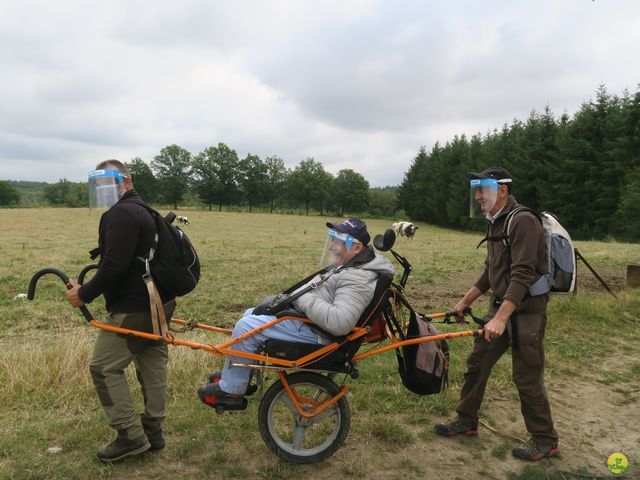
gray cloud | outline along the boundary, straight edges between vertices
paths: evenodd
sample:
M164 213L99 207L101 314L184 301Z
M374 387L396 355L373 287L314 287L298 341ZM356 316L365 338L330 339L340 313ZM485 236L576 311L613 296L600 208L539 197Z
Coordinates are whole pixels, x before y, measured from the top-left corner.
M615 2L536 1L507 3L495 1L437 3L418 1L389 2L366 0L347 2L280 1L214 2L89 2L79 1L41 2L0 0L0 64L4 66L0 82L0 178L54 181L62 176L79 180L99 159L141 157L149 162L165 145L176 143L195 153L223 141L240 154L280 155L290 167L309 156L323 163L330 172L349 167L362 173L374 185L398 184L420 146L451 140L454 135L484 133L549 105L556 114L573 113L604 82L612 93L635 89L640 77L640 65L635 60L640 33L636 26L640 5L631 0Z

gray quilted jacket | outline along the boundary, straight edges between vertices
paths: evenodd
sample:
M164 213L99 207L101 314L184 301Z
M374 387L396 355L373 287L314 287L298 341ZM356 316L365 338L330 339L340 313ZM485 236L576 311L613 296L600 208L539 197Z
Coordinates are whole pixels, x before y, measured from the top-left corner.
M394 268L387 258L377 253L370 252L374 255L371 261L351 267L336 269L324 283L295 300L294 306L320 327L333 335L345 335L354 327L367 306L373 298L376 282L381 273L395 274ZM318 281L321 276L317 276L311 281Z

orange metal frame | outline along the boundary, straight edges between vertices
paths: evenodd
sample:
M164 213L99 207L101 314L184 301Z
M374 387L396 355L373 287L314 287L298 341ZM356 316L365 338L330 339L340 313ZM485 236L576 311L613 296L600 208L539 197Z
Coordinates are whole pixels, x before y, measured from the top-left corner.
M292 360L283 359L230 349L232 346L248 338L285 320L295 320L307 323L312 323L309 319L286 315L273 320L244 334L217 345L206 344L201 342L182 340L170 335L163 336L124 328L111 326L95 320L88 322L93 326L99 329L116 333L140 337L151 340L160 340L172 345L181 346L202 350L215 355L229 355L283 368L298 369L310 364L336 350L344 343L355 340L367 335L370 328L354 327L343 343L332 342L300 358ZM349 389L345 384L337 394L320 402L312 398L300 395L288 384L286 371L279 370L278 375L298 414L305 418L311 418L321 413L333 405L346 395ZM394 332L387 332L386 338L391 339L391 344L374 348L368 351L354 356L352 360L356 361L388 351L410 345L426 342L471 336L483 335L483 329L475 329L466 331L447 333L432 336L400 340L396 337ZM232 330L199 323L192 324L177 318L172 318L171 323L182 325L191 325L195 328L223 334L231 336ZM444 313L429 314L430 318L443 318Z

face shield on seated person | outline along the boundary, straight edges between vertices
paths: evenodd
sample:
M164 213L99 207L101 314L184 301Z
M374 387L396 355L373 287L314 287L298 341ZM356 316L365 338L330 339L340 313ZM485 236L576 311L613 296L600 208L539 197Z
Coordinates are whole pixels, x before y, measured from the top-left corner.
M470 180L470 218L488 218L496 212L493 212L498 198L498 188L500 184L510 183L510 179L499 180L491 178L484 179L474 179Z
M89 204L90 209L109 209L118 202L125 192L123 176L119 170L113 169L101 169L90 172L88 176L89 192Z
M320 261L320 267L323 268L330 266L337 267L341 266L354 256L356 250L358 245L362 245L360 241L348 234L335 231L337 230L329 229L322 255Z

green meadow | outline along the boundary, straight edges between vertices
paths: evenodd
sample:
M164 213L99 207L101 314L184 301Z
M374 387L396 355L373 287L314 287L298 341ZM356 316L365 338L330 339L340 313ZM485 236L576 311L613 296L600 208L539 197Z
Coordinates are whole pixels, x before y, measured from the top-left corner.
M96 246L99 215L84 209L0 209L0 419L0 479L143 479L196 478L317 479L329 477L386 479L435 478L588 478L607 475L606 459L613 452L625 453L634 466L631 473L639 475L640 445L640 291L625 287L626 265L640 262L640 245L611 242L576 242L577 247L612 288L618 298L609 295L584 266L579 266L578 295L554 296L550 304L546 342L547 356L546 383L559 437L562 457L530 465L511 458L510 445L526 435L516 390L511 381L510 354L499 361L486 392L479 438L443 439L433 435L432 424L453 414L472 339L452 339L449 390L436 396L421 397L403 389L393 351L360 361L360 379L336 377L350 386L351 430L343 447L331 458L317 465L290 465L279 460L263 443L257 428L259 393L251 397L247 411L219 415L199 402L195 392L210 371L220 367L224 358L181 347L171 347L166 429L168 450L160 455L149 454L111 466L96 461L95 449L113 438L97 400L87 368L96 331L66 302L62 282L51 275L40 279L34 302L14 297L25 292L31 275L43 267L57 267L74 278L90 260L87 252ZM196 291L180 299L174 317L231 327L247 307L316 270L325 239L328 217L179 210L191 220L185 228L202 260L202 277ZM406 294L418 312L428 313L451 309L480 273L485 250L475 248L482 234L457 232L420 224L414 240L399 239L394 248L414 265ZM225 338L214 334L187 331L180 337L216 344ZM370 233L382 233L394 220L368 220ZM142 405L133 370L127 371L135 401ZM101 299L88 306L98 320L105 313ZM482 314L487 308L486 297L474 309ZM464 327L440 325L441 331L458 331ZM62 450L49 454L50 447Z

